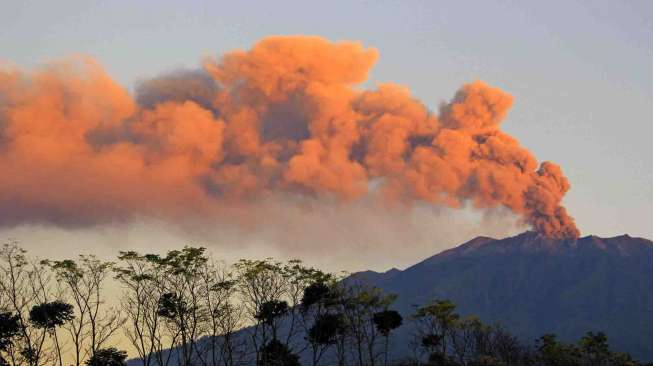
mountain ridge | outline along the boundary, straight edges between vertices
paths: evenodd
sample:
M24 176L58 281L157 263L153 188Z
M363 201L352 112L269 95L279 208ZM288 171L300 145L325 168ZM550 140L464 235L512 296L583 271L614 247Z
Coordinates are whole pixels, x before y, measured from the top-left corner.
M533 340L545 333L555 333L565 340L576 340L587 331L605 331L619 350L627 351L642 359L653 360L653 241L624 235L606 238L590 235L576 239L555 240L534 232L526 232L503 239L479 237L425 259L391 276L381 274L361 276L366 282L398 295L396 306L404 315L410 314L415 305L421 305L438 298L450 299L457 304L461 315L476 315L485 321L499 323L526 340Z

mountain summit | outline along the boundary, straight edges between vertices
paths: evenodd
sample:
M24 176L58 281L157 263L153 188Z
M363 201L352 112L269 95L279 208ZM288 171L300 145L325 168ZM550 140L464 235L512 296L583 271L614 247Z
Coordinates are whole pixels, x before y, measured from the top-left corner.
M591 253L609 253L614 255L627 257L633 255L649 253L653 250L652 242L646 239L629 237L629 235L623 235L611 238L602 238L595 236L588 236L576 239L553 239L533 231L529 231L518 235L500 240L481 236L473 239L459 246L436 255L419 264L428 263L432 260L449 256L474 256L491 254L542 253L552 255L587 255Z
M554 333L564 340L576 340L587 331L604 331L616 349L629 352L640 359L653 360L653 241L624 235L611 238L588 236L576 239L551 239L534 232L526 232L516 236L498 240L486 237L478 237L452 249L440 253L404 270L381 273L367 273L361 276L372 284L399 296L397 306L406 315L411 313L415 305L421 305L437 298L447 298L458 304L461 314L475 314L487 322L497 322L528 341L546 333Z

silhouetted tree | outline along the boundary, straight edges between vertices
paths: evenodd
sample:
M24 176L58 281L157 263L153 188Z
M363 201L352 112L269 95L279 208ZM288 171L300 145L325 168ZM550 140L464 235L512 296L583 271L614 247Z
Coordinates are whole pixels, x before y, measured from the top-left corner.
M305 333L299 324L306 324L303 319L301 302L306 288L313 283L326 280L330 276L318 270L304 266L299 260L292 260L284 263L267 259L263 260L241 260L234 265L236 285L241 303L245 312L254 323L250 336L257 360L260 360L260 353L264 345L268 344L270 340L275 338L288 347L300 340L297 336ZM271 309L275 308L271 304L278 304L282 302L286 303L287 309L282 316L265 317L266 307ZM283 334L277 334L277 322L283 318Z
M569 366L573 365L592 366L636 366L641 364L631 358L631 356L625 353L615 352L610 351L607 335L601 332L589 332L575 344L569 344L558 341L555 335L551 334L544 335L536 341L535 358L537 365L548 366Z
M47 346L47 330L35 327L29 322L29 311L34 305L46 302L52 297L59 297L60 293L54 293L58 289L50 284L51 276L46 265L38 261L28 259L24 250L18 246L17 242L13 241L0 246L0 311L8 311L18 318L19 333L13 338L7 361L14 365L24 365L37 366L44 363L52 363L55 356Z
M126 365L125 361L127 357L127 353L112 347L111 348L101 349L96 350L95 354L91 358L87 360L85 364L88 366L122 366Z
M319 316L316 320L313 326L309 329L308 338L310 342L323 345L330 345L334 343L338 334L343 331L344 325L343 317L339 314L326 313Z
M480 357L489 356L496 360L501 364L506 365L521 365L528 366L532 361L532 356L529 348L520 342L520 340L514 335L509 333L503 328L499 326L492 326L494 327L485 328L490 330L490 336L489 343L485 349L481 349L479 353Z
M610 360L611 365L616 366L639 366L640 363L633 359L629 354L620 352L611 353ZM652 363L641 364L644 366L652 366Z
M119 265L113 267L116 279L123 289L123 293L121 297L121 308L127 319L123 330L126 337L131 343L141 360L143 366L150 366L154 359L159 366L167 366L173 353L163 351L176 346L176 335L171 335L165 332L163 325L163 318L160 314L160 300L165 290L161 284L166 273L162 258L158 255L150 254L142 255L133 251L119 253Z
M93 356L97 350L102 348L123 324L124 319L116 309L107 305L103 296L106 284L112 272L113 263L101 260L92 255L80 255L77 260L68 259L59 261L43 261L43 263L49 265L56 275L57 280L67 288L67 292L75 309L75 317L68 322L65 326L70 334L74 349L75 365L80 366L86 360Z
M18 336L20 331L20 320L19 316L12 314L8 312L0 313L0 365L7 364L8 366L8 362L4 359L4 355L1 353L7 353L13 345L14 338Z
M417 335L423 348L432 355L435 352L440 355L434 356L446 360L448 356L448 341L451 337L460 317L455 311L456 306L450 300L437 300L429 304L418 308L412 318L417 321Z
M263 347L261 354L260 366L300 366L299 356L291 352L291 350L277 339L273 339Z
M317 365L325 351L331 346L337 342L338 336L343 334L345 325L343 316L337 312L334 308L338 303L338 294L336 290L335 283L332 278L318 278L318 280L305 288L300 305L304 328L308 335L307 339L312 353L312 364Z
M48 331L53 339L55 344L55 348L60 366L64 365L63 364L61 349L56 328L61 326L70 321L74 318L74 309L72 305L58 300L52 302L48 302L33 306L29 314L29 320L35 327L44 329Z
M289 308L287 326L287 331L285 341L286 346L294 345L298 341L304 341L304 337L306 329L305 314L302 305L307 288L316 283L323 283L329 285L333 285L335 278L330 274L326 273L314 268L305 266L300 260L290 260L280 267L282 276L284 279L284 299L288 302ZM321 300L321 307L328 306L328 296Z
M455 330L452 334L451 341L451 347L452 355L459 364L465 365L473 363L478 363L482 364L492 362L493 358L493 331L492 327L483 324L478 318L472 317L468 317L457 322Z
M355 352L359 366L367 364L374 366L379 355L377 349L379 332L374 321L374 314L387 309L396 299L396 295L386 294L379 288L368 286L356 280L346 284L342 295L343 299L342 312L346 320L348 333L352 339Z
M579 348L582 354L582 356L588 366L599 366L605 364L610 360L611 356L607 339L607 336L602 332L595 333L589 332L579 340Z
M375 325L377 330L383 335L385 339L384 350L384 365L387 365L388 359L388 352L390 332L395 329L401 326L403 319L401 315L397 311L391 310L382 310L384 311L377 312L373 314L373 321Z
M329 284L323 281L319 281L311 284L305 288L301 301L301 306L303 311L306 312L315 307L318 306L322 308L327 308L336 304L338 300L337 297L338 296L334 289L332 284Z
M243 314L242 308L235 301L236 285L233 273L224 266L210 260L200 274L201 292L204 296L203 300L208 314L206 327L208 331L208 351L211 365L222 364L226 366L232 366L238 361L237 356L244 347L233 334L242 326Z
M163 257L155 255L148 255L148 259L155 265L160 274L156 279L161 296L158 303L158 315L164 319L169 337L172 341L176 341L176 349L179 354L178 363L185 366L193 365L193 361L202 364L206 362L204 353L197 348L197 340L200 336L204 336L210 310L205 301L205 292L207 288L203 285L202 276L210 259L205 255L205 248L185 247L181 250L171 250Z
M287 314L289 310L288 303L285 301L272 300L262 303L257 314L256 313L255 318L270 328L272 332L272 340L278 340L277 335L278 327L277 323L283 316Z
M536 359L544 366L569 366L578 365L580 362L580 352L575 346L566 344L559 342L554 334L545 334L536 341Z
M333 313L323 313L316 318L314 323L308 330L308 334L307 338L312 350L312 364L317 365L325 351L329 346L334 345L337 341L339 336L345 332L345 323L344 318L341 314Z
M153 363L160 365L197 363L201 365L222 363L232 366L236 349L232 334L243 325L241 307L235 298L236 282L232 273L205 254L205 248L186 247L181 250L168 251L164 256L153 254L142 255L133 251L120 253L118 266L114 267L117 279L124 289L121 305L129 320L124 329L126 335L142 359L143 366L148 366ZM200 337L207 337L207 342L196 342ZM174 353L165 351L174 348Z
M74 318L74 310L72 305L58 300L52 302L36 305L30 310L29 319L35 326L49 330L53 330L57 327L62 325Z
M254 320L254 324L251 335L251 343L256 354L256 364L260 363L262 349L269 341L268 327L259 315L261 309L264 303L275 301L281 301L285 294L286 290L286 280L282 272L282 263L268 259L264 260L241 260L235 264L236 276L236 287L240 296L241 303L250 319Z

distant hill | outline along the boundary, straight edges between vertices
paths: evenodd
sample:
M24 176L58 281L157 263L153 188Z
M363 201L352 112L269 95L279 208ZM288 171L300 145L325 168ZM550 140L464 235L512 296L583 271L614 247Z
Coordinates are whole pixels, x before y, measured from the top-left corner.
M485 322L502 324L510 331L528 341L547 333L554 333L564 340L576 340L587 331L602 331L607 334L614 349L628 352L642 360L653 360L653 242L625 235L611 238L589 236L574 240L553 240L533 232L528 232L501 240L479 237L452 249L440 253L402 271L394 269L385 273L367 271L354 275L399 296L395 307L406 315L412 313L413 305L422 305L435 298L447 298L456 303L461 314L475 314Z

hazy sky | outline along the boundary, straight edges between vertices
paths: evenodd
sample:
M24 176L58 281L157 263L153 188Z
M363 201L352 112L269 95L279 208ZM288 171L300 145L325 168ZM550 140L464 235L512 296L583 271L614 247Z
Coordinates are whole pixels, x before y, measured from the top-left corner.
M423 1L237 2L199 1L4 1L0 4L0 60L31 68L47 61L80 53L94 56L121 84L131 88L135 81L180 67L196 67L203 56L220 54L235 48L247 48L264 36L276 34L306 34L323 36L331 40L356 40L379 49L381 56L371 75L371 83L386 81L407 85L419 99L435 110L442 101L449 99L461 84L480 79L514 94L516 103L503 127L541 160L550 160L560 164L573 185L564 202L584 235L612 236L624 233L653 238L653 172L651 138L653 131L653 1L455 1L447 2Z

